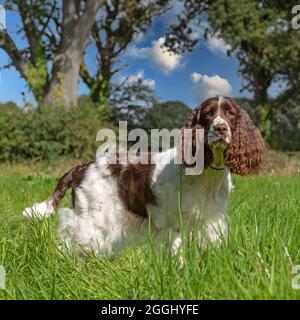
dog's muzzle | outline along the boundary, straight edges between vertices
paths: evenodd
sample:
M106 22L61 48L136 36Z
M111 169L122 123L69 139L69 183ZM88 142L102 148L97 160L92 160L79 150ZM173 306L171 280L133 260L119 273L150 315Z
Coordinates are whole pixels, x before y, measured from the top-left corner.
M231 140L231 132L230 127L227 122L226 120L219 116L218 116L212 121L208 134L208 143L209 145L216 144L222 144L226 145L230 144Z

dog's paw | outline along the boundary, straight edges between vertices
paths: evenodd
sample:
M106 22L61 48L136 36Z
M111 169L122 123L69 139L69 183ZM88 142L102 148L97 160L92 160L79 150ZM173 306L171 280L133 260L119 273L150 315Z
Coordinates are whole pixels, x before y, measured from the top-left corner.
M35 203L30 209L29 207L24 209L23 212L23 216L27 218L30 218L35 217L40 219L49 217L55 213L55 211L53 205L47 200L40 203Z

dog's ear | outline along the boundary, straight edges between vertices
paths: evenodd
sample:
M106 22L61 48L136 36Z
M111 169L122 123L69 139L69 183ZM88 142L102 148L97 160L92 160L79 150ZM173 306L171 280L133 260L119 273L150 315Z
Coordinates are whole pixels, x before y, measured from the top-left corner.
M213 155L207 143L207 133L204 127L200 122L200 115L201 111L199 106L193 110L190 116L186 119L185 127L181 129L180 139L182 156L182 163L184 168L190 168L195 166L195 163L189 164L183 160L188 158L184 156L185 144L189 145L187 149L192 149L192 156L194 157L196 152L197 138L197 129L201 129L204 130L204 169L208 168L211 164L213 159ZM191 139L187 139L183 132L184 129L192 129Z
M187 119L185 124L184 128L190 129L192 128L200 122L200 116L201 110L200 112L200 107L196 107L198 108L195 108Z
M239 113L235 130L233 132L232 142L228 149L225 152L225 162L231 172L240 175L246 175L257 171L261 168L265 161L266 144L264 140L261 135L260 131L253 123L246 111L240 108L239 109Z

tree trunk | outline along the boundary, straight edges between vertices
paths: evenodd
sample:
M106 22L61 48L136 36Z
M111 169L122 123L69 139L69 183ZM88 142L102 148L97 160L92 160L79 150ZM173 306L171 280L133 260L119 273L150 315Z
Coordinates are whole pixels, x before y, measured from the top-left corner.
M260 129L264 137L268 142L271 138L273 119L273 108L270 104L267 91L270 85L271 85L272 79L271 75L263 71L255 75L253 88L254 90L254 101L255 123Z
M43 104L47 106L62 105L66 107L70 107L76 104L77 100L78 82L81 54L83 53L77 50L73 52L67 52L63 54L57 56L55 60L52 75L52 80L48 85L45 90Z
M253 108L254 106L255 121L258 126L261 124L264 119L262 117L262 108L266 107L268 103L268 95L267 91L269 86L270 86L270 82L269 77L267 77L263 74L257 74L259 75L254 75L254 81L253 85L254 93L254 103Z
M44 48L42 45L37 43L38 36L35 31L36 25L32 22L32 15L27 16L26 11L30 6L29 4L24 7L21 1L17 4L21 13L23 25L29 46L26 50L19 50L16 44L7 32L0 32L0 48L6 51L15 67L27 82L29 87L35 96L38 103L46 105L62 105L69 107L76 104L80 63L85 48L88 43L91 30L96 18L96 15L99 9L107 0L91 0L87 1L79 0L63 0L63 16L61 24L61 31L59 48L55 48L58 52L53 61L52 70L50 75L48 71L48 62L44 51L41 56L37 53ZM29 52L30 52L29 58L25 53ZM51 19L51 14L46 18Z
M51 79L45 88L44 103L46 105L60 104L66 107L70 107L76 104L77 100L78 81L80 68L81 58L85 48L88 43L89 34L95 21L97 12L105 0L98 0L88 1L85 9L83 13L80 12L80 0L64 0L63 5L63 19L62 30L61 47L58 54L54 60Z

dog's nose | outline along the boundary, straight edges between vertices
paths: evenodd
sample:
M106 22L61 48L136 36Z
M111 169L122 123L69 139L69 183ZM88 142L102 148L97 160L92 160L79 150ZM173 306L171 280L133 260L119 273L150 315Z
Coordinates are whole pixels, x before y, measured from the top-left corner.
M225 125L227 124L216 124L214 127L214 132L221 136L227 135L226 134L228 130L227 126Z

